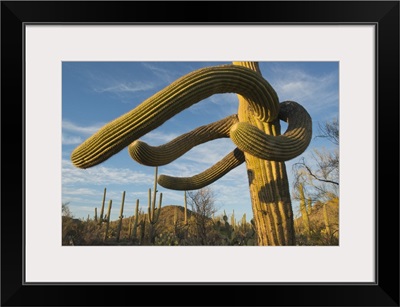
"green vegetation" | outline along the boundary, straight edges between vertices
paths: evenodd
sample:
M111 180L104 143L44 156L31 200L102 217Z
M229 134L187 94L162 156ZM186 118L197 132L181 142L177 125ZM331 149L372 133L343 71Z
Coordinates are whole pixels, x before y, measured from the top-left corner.
M223 215L205 219L197 213L187 209L188 221L186 225L184 214L185 210L183 206L168 205L161 208L160 211L159 220L155 225L154 229L150 232L150 227L140 227L140 225L148 224L148 214L139 211L139 214L122 219L121 229L120 227L120 220L110 221L108 228L92 219L76 219L72 216L63 216L63 224L62 245L132 245L181 246L195 246L202 245L217 246L240 245L256 245L255 234L254 228L251 223L243 220L234 226L229 223L227 215ZM199 220L204 221L204 233L199 226ZM134 227L135 221L141 221L136 223Z
M138 211L132 216L123 218L120 227L120 219L110 222L108 228L94 219L76 219L71 215L62 217L63 224L62 245L145 245L168 246L199 246L203 245L216 246L253 246L257 245L254 222L253 220L247 221L245 213L239 221L234 219L235 213L228 214L224 213L213 217L204 219L199 214L187 209L187 224L185 224L185 207L177 205L168 205L161 208L159 218L153 233L150 233L148 222L148 214ZM314 204L311 211L308 215L309 219L309 231L304 227L302 215L294 219L296 239L296 245L311 245L315 246L338 245L338 232L339 228L338 219L338 201L335 200L325 204L319 203ZM325 207L329 220L329 228L326 227L324 209ZM199 220L204 222L204 228L199 227Z
M215 216L217 210L214 205L215 199L213 191L207 188L192 192L184 192L184 205L169 205L161 207L161 200L158 207L152 211L154 198L150 198L150 205L146 213L139 209L139 199L135 203L134 215L127 217L123 217L121 208L119 219L113 221L109 220L113 200L109 200L108 212L103 220L98 218L76 219L69 209L69 204L62 204L62 230L62 245L140 245L147 246L151 245L160 246L258 246L254 220L247 221L245 213L241 218L237 218L234 211L230 214L225 213ZM339 228L338 217L339 202L337 198L326 203L318 202L307 207L310 210L304 210L305 206L300 206L299 216L294 219L296 241L296 245L338 245L338 232ZM191 210L186 207L189 203Z

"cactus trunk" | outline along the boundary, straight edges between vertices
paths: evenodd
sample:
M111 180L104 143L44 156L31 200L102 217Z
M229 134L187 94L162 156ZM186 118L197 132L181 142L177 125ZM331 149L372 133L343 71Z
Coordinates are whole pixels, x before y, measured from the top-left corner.
M235 221L234 209L233 212L231 216L231 225L234 230L236 227L236 219Z
M112 200L109 200L108 210L106 224L106 228L103 241L106 241L108 234L110 218L111 211L112 205Z
M145 230L146 220L144 216L142 220L140 223L140 228L141 232L140 237L140 245L143 245L145 238Z
M295 240L293 214L285 163L260 159L245 152L245 159L247 170L249 185L258 243L258 245L295 245ZM275 136L280 134L280 126L278 120L268 123L259 120L254 114L247 98L238 94L239 100L238 118L240 122L247 122L265 132L266 134ZM234 62L234 64L249 68L261 74L257 63L253 62Z
M307 203L307 211L309 215L312 213L312 201L311 197L309 197Z
M325 226L326 232L329 237L331 236L331 232L329 220L327 209L327 204L324 204L323 207L323 214Z
M247 228L246 226L247 222L246 219L246 215L244 212L244 215L242 217L241 223L243 231L246 232Z
M157 185L158 167L155 167L155 175L154 182L153 199L151 196L151 189L149 189L148 194L148 210L149 232L149 240L151 244L155 243L155 226L158 221L161 210L162 198L163 193L160 193L158 208L156 208L157 189Z
M130 221L134 219L133 218L129 218L128 221L128 239L131 238L132 232L132 221Z
M300 201L300 209L302 217L303 227L304 227L304 231L308 239L310 238L311 233L310 226L309 217L306 205L306 202L304 194L304 189L302 184L299 184L298 191L299 189Z
M188 225L187 210L187 195L185 190L184 193L184 224L185 226Z
M125 191L123 191L121 206L120 211L119 222L118 226L117 233L116 241L119 242L121 229L122 228L123 216L124 205L125 197Z
M133 218L132 233L132 239L133 241L136 240L137 232L137 227L140 225L138 224L139 218L139 199L137 199L136 202L135 213Z
M103 221L104 208L105 204L106 192L106 188L104 188L104 191L103 196L101 209L100 214L100 220L99 218L100 225Z

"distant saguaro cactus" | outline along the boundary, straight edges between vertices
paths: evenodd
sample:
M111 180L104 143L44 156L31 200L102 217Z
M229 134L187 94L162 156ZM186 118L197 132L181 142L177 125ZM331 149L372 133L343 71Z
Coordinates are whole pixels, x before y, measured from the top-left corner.
M139 225L139 199L137 199L136 202L135 211L133 219L132 228L132 237L131 235L132 241L135 241L137 236L137 229Z
M100 225L103 221L103 218L104 210L106 195L106 188L104 188L102 203L100 214L99 223Z
M154 188L153 193L153 198L151 195L151 188L149 188L148 195L148 216L147 214L149 225L149 235L150 243L154 244L155 236L155 225L158 221L160 215L162 202L162 198L163 194L161 192L160 194L158 206L156 209L157 183L157 181L158 167L156 167L155 170Z
M327 208L328 203L324 203L326 204L323 204L323 216L325 225L325 229L328 236L330 237L331 235L331 231L329 219L328 215Z
M126 192L124 190L123 192L121 204L119 219L118 227L117 230L117 234L116 241L119 242L121 229L122 229L123 217L124 204L125 200L125 196Z
M302 106L293 101L279 102L277 94L270 84L262 77L257 62L233 62L233 64L208 67L196 70L178 79L162 90L147 99L134 109L105 125L72 152L71 159L75 166L81 168L92 167L106 160L126 147L131 157L139 163L151 166L159 166L170 163L195 146L219 138L230 138L237 147L218 162L205 171L191 177L175 177L164 175L158 176L158 183L163 187L176 190L193 190L200 189L214 182L236 167L246 162L255 225L259 245L294 245L293 215L285 166L284 162L300 155L308 147L312 132L310 116ZM159 126L172 117L194 104L212 95L222 93L237 93L239 100L238 113L211 124L200 127L180 136L168 143L157 147L150 146L138 139ZM288 127L284 134L280 134L279 120L287 121Z
M302 216L302 220L305 233L308 239L309 239L311 234L309 216L308 211L306 205L306 201L304 193L304 189L303 184L300 183L298 187L300 199L300 211Z
M184 192L184 224L185 226L188 225L188 220L187 205L187 195L185 190Z
M104 236L103 241L107 241L106 240L108 236L108 232L109 228L110 219L112 204L112 200L109 200L108 211L106 218L106 227Z

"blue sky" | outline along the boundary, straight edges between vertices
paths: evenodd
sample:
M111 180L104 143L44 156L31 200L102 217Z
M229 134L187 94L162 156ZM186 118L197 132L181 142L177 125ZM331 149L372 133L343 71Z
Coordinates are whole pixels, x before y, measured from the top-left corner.
M78 218L85 218L89 215L93 218L95 206L100 209L103 196L103 189L107 188L106 207L110 198L113 202L111 219L118 219L123 192L126 191L124 216L132 215L137 198L140 204L143 209L147 208L148 189L153 188L154 178L154 167L143 166L132 160L126 148L99 165L86 169L79 169L73 166L70 160L70 154L75 148L105 124L129 111L176 79L194 70L204 67L232 63L230 62L63 62L62 67L62 203L68 203L73 215ZM262 76L273 86L279 97L279 101L294 100L306 108L313 120L313 136L318 132L318 124L338 118L339 110L339 62L259 62ZM180 135L200 126L216 121L237 112L238 103L236 94L218 94L196 104L175 116L156 129L140 138L151 145L161 145ZM238 220L245 212L248 221L252 215L245 163L209 186L215 194L215 205L219 210L217 215L225 211L229 215L234 211ZM159 167L158 173L176 176L192 176L207 169L236 147L230 139L219 139L198 146L168 165ZM286 162L290 186L292 186L292 165L302 157L307 157L314 148L328 148L332 145L320 138L312 140L306 152L298 157ZM163 193L163 205L183 205L183 191L171 191L158 185L158 191ZM293 201L293 211L297 214L297 203ZM286 126L282 122L282 134Z

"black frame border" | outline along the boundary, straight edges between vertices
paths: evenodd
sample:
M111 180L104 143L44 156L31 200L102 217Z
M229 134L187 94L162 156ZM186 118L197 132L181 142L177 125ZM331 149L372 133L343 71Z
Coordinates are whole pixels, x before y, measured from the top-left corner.
M399 1L232 1L187 1L1 1L1 8L1 213L1 306L128 306L132 305L149 306L222 306L399 306L399 190L398 177L392 175L394 168L398 176L399 139ZM267 283L242 284L238 283L142 284L25 284L23 275L24 267L24 172L24 120L24 26L29 23L42 24L128 24L166 24L189 25L222 24L226 25L251 24L370 24L376 25L376 131L376 170L377 282L372 284L330 283L311 284ZM165 13L161 18L154 10L154 6ZM159 295L149 295L141 292L147 290ZM187 296L193 298L189 303Z

